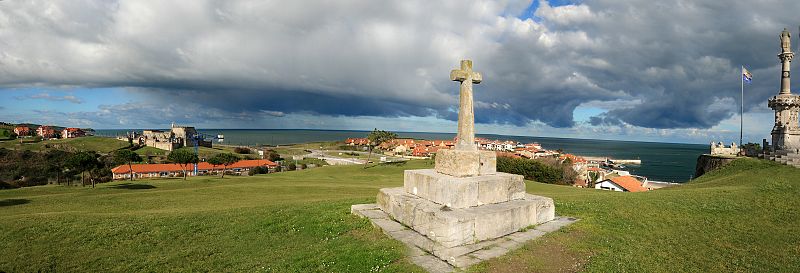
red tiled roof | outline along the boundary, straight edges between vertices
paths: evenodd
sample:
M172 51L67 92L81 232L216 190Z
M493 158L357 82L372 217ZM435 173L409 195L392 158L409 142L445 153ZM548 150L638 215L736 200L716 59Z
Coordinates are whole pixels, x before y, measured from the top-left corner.
M516 154L508 152L502 152L499 151L495 152L497 157L503 157L518 158L522 158L522 157Z
M180 164L135 164L131 166L134 172L137 173L173 172L177 172L182 171ZM243 168L250 168L260 166L274 167L278 164L269 160L262 159L260 160L241 160L229 166L225 167L226 169ZM200 162L198 165L198 170L222 170L224 166L220 165L214 166L207 162ZM125 174L129 172L129 167L126 165L122 165L112 168L112 172L115 174ZM193 171L193 164L185 165L186 171Z
M648 191L641 184L638 180L631 176L619 176L608 179L614 183L622 187L626 190L630 192L639 192Z

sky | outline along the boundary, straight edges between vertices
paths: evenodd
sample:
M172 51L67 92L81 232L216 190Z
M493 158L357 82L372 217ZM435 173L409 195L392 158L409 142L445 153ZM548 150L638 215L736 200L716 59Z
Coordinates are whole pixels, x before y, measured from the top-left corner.
M733 142L739 139L741 64L754 74L753 83L744 85L744 142L768 139L774 118L766 100L779 92L779 33L786 27L797 36L800 1L690 0L480 1L368 1L258 1L246 0L34 1L0 0L0 121L103 129L164 128L173 122L200 128L385 130L423 132L456 132L458 83L449 80L449 73L463 59L471 59L484 80L474 88L477 133L534 136L692 143Z

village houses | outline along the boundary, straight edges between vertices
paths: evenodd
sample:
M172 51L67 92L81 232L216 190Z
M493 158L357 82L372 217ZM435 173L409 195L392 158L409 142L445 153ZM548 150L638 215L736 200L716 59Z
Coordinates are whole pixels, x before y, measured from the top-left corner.
M128 165L122 165L112 168L113 179L117 180L124 179L130 179L131 168L135 178L151 178L174 177L182 176L185 170L187 176L194 176L194 164L188 164L184 166L177 164L134 164L129 167ZM225 171L238 175L246 175L252 169L256 167L266 167L271 172L275 172L278 164L269 160L263 159L258 160L241 160L229 166L225 167ZM207 162L201 162L197 164L198 171L198 175L216 174L222 171L224 166L220 165L213 165Z

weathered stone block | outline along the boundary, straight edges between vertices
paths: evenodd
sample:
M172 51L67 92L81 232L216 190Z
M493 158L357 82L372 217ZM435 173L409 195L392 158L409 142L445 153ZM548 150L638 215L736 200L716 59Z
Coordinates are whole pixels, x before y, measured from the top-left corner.
M470 151L451 149L447 149L438 151L435 158L435 170L440 173L460 177L492 174L496 173L496 154L491 151Z
M439 173L432 169L419 169L415 170L406 170L404 174L404 188L406 192L451 208L463 208L504 202L525 198L525 186L522 176L504 173L466 177L456 177Z
M552 199L528 194L521 199L495 204L488 204L476 207L462 208L448 208L444 206L405 192L403 188L383 188L378 195L378 203L381 208L396 220L445 247L452 247L467 244L472 244L480 241L497 238L517 231L526 227L552 220L554 216L554 207Z

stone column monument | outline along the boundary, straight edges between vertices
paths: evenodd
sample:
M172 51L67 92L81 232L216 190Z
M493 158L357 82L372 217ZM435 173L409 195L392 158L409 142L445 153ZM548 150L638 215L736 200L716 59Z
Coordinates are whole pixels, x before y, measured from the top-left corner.
M473 98L473 84L481 83L481 75L472 70L472 60L462 60L459 69L453 70L450 75L451 80L460 82L460 101L458 125L458 141L455 149L439 151L436 155L434 169L405 170L403 187L380 189L377 198L377 208L366 205L353 205L353 212L370 218L388 234L396 239L409 242L454 266L461 267L472 264L488 256L479 252L493 250L492 255L501 255L511 249L512 239L499 238L513 233L518 234L521 229L555 220L555 206L551 198L527 194L523 176L496 172L496 154L491 151L479 151L474 141L475 136ZM542 231L531 229L532 235L516 235L520 238L534 238L541 235ZM387 215L389 220L401 223L395 226L383 220L380 215ZM562 225L561 219L550 223ZM490 248L502 244L507 245Z
M790 84L790 66L794 54L791 50L790 38L790 34L788 30L784 29L780 35L781 45L781 52L778 56L782 63L781 80L781 85L779 94L769 99L768 104L775 112L775 123L771 133L772 137L772 143L773 155L785 155L789 153L796 153L800 147L800 127L798 121L798 114L800 111L800 99L795 95L791 95Z

